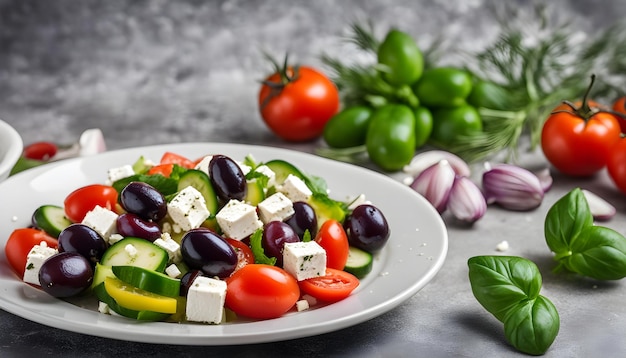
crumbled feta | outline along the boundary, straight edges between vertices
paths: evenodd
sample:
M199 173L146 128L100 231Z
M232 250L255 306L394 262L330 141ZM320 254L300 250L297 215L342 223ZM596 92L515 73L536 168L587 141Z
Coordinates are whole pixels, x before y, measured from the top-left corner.
M505 240L496 245L496 250L498 251L502 251L500 252L506 251L509 249L509 245L508 241Z
M98 303L98 311L101 313L106 314L110 314L110 312L111 312L108 304L104 302L100 301Z
M210 162L213 157L212 155L208 155L204 157L198 163L195 167L194 169L202 171L206 173L207 174L209 174L209 166Z
M137 249L134 245L130 244L128 244L125 246L125 250L130 257L134 257L138 254L138 250Z
M109 169L107 173L108 175L108 179L106 183L110 185L110 184L115 182L115 181L129 177L135 174L135 173L131 165L125 165L123 166Z
M166 267L165 272L167 275L173 278L178 278L182 273L176 264L170 264L170 265Z
M307 300L303 299L296 302L296 308L298 312L309 309L310 308L309 303Z
M316 241L309 241L307 242L301 242L285 243L283 250L283 268L299 281L315 277L326 275L326 263L327 259L326 252Z
M264 224L266 224L272 221L283 221L291 216L295 213L291 200L281 193L277 192L266 198L257 205L258 213L261 220Z
M118 214L117 214L111 210L104 208L100 206L96 206L95 208L87 213L81 223L92 228L107 242L109 242L110 236L117 232L117 222Z
M278 191L286 195L292 202L303 201L308 201L312 194L312 191L309 189L304 181L295 175L289 174L283 183L277 187Z
M168 203L167 207L168 213L176 225L177 225L183 230L187 231L199 227L210 215L210 213L206 206L205 200L201 193L192 186L188 186L183 189Z
M257 212L255 207L240 201L232 199L217 213L216 218L218 224L226 236L238 240L240 240L250 235L263 226L263 223L259 220Z
M168 254L169 260L167 260L171 263L177 263L182 261L182 256L179 243L172 239L170 233L162 233L161 237L155 240L153 243L158 246L165 250Z
M108 242L111 246L112 245L117 242L123 239L125 237L117 233L116 233L114 234L113 234L109 237Z
M30 251L27 256L27 261L25 267L25 273L24 271L23 281L35 285L40 286L39 277L39 272L41 267L45 260L54 255L58 253L58 250L53 248L48 247L46 242L43 241L39 244L34 246Z
M227 285L225 281L202 276L198 276L193 282L188 291L186 306L186 319L190 321L219 324L222 320L224 311L224 307Z
M267 165L261 165L256 168L255 167L255 172L257 172L267 177L268 178L267 187L272 187L276 185L276 181L275 180L276 176L275 172L270 169Z

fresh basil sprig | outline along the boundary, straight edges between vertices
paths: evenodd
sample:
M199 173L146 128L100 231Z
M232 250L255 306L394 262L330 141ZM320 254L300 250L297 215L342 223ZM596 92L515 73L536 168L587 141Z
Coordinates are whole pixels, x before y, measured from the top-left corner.
M472 292L481 305L503 323L506 338L515 348L522 352L535 355L540 355L546 352L557 336L560 326L560 320L557 310L550 300L539 294L542 283L541 275L536 265L530 260L514 256L478 256L468 259L469 275Z
M581 188L575 188L559 200L549 209L545 221L544 232L547 245L555 253L555 258L559 263L557 269L564 268L570 271L599 280L616 280L626 277L626 237L612 229L606 227L594 225L592 215Z

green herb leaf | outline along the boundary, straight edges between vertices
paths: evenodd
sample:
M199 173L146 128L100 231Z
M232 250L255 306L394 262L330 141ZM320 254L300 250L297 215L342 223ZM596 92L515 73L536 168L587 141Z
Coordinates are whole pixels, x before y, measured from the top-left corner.
M537 267L532 261L520 257L510 256L476 256L468 260L470 282L474 296L482 306L499 320L503 321L509 312L525 300L534 299L538 296L542 283L541 276Z
M550 300L541 295L534 299L523 301L508 313L504 321L504 325L505 335L508 341L517 349L525 353L535 355L540 355L544 354L554 341L560 329L560 319L555 306Z
M252 234L250 238L250 246L252 251L255 258L255 263L260 264L275 265L277 259L274 257L267 257L262 246L262 236L263 230L259 229Z
M593 218L587 202L581 189L576 187L555 203L549 210L546 217L544 227L544 233L548 247L556 254L556 260L563 256L568 256L571 254L570 241L574 239L586 227L593 225Z
M126 178L124 178L114 182L112 185L119 194L123 188L131 182L136 181L143 182L148 184L152 186L158 191L165 196L173 194L177 192L178 182L177 180L172 178L168 178L160 174L151 175L141 174L137 174Z
M579 234L571 240L570 245L571 255L566 256L561 258L561 261L568 270L590 277L601 280L618 280L626 277L626 238L621 234L609 228L600 226L588 226L582 230Z

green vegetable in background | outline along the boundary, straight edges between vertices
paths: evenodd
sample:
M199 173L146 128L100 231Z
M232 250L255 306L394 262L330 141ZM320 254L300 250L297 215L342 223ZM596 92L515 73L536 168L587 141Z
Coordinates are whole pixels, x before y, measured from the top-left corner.
M428 107L454 107L466 104L466 99L472 90L472 76L466 71L458 68L448 67L435 67L426 70L418 81L414 86L414 92L419 99L421 104Z
M423 106L419 106L414 112L415 120L415 133L416 149L421 147L425 145L430 138L432 132L433 126L433 117L431 112L428 108Z
M370 118L372 113L372 109L366 106L352 106L344 109L331 118L324 128L323 137L325 141L330 147L337 148L345 148L364 145Z
M415 151L415 118L411 109L407 106L399 104L388 104L376 109L371 117L366 139L366 148L370 159L381 168L388 171L398 170L411 161Z
M467 99L467 103L477 108L484 108L504 111L509 110L513 107L511 95L507 89L493 82L484 80L478 80L473 85L470 93Z
M444 108L439 108L432 111L433 119L433 127L431 139L434 144L445 148L450 146L462 137L471 135L475 133L480 133L483 128L481 117L476 109L469 105L463 105L458 107Z
M575 188L555 203L549 210L545 220L544 231L547 245L555 254L555 258L559 263L558 269L562 267L572 272L600 280L616 280L626 277L626 238L621 234L609 228L593 224L593 218L586 200L580 188Z
M412 37L406 33L398 30L390 30L378 48L377 55L379 69L383 74L383 78L391 85L396 86L411 85L419 79L423 71L423 56L421 51Z
M472 290L475 297L482 306L504 324L504 329L507 340L517 349L528 354L539 355L545 353L557 336L560 326L560 320L557 310L550 300L539 294L542 283L541 275L536 265L531 261L520 257L510 256L478 256L468 259L469 277Z

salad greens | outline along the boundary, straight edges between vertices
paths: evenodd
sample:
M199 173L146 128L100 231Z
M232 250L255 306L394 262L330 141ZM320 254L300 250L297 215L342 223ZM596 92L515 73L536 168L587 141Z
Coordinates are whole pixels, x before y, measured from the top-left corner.
M555 258L559 263L557 269L564 268L569 271L600 280L616 280L626 277L626 239L623 235L612 229L606 227L594 225L592 215L581 188L575 188L555 203L549 210L546 217L544 230L546 242L551 251L555 253Z
M560 326L560 320L556 308L549 299L539 294L542 283L541 275L536 265L530 260L514 256L476 256L468 260L470 282L473 294L481 305L503 323L506 338L515 348L522 352L535 355L540 355L546 352L557 336Z

